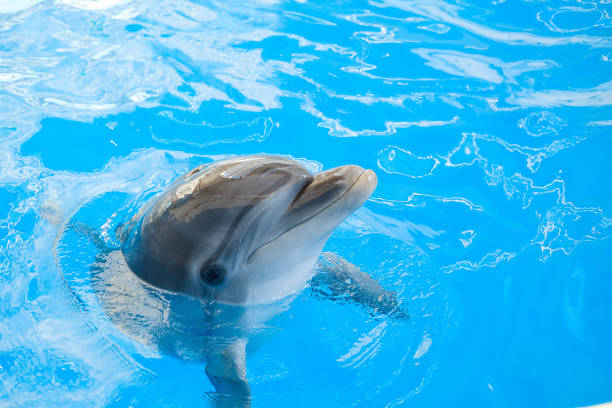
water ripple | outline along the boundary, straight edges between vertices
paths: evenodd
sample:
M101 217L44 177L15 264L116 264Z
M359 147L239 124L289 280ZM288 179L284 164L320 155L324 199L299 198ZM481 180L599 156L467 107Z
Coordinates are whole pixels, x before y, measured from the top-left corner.
M608 81L591 88L580 90L567 90L551 89L538 91L532 90L521 90L508 98L507 102L526 108L536 107L547 108L563 106L580 107L600 107L612 105L612 81Z
M426 60L426 65L450 74L464 77L480 79L497 84L504 82L515 84L518 76L526 72L537 70L544 70L559 66L553 61L545 60L520 61L509 63L504 62L499 59L488 57L476 54L470 54L456 51L416 48L411 51Z
M276 334L248 364L255 405L275 406L298 394L307 406L357 406L451 405L468 393L476 406L584 405L612 398L602 381L612 364L603 349L612 337L600 323L608 298L605 273L612 226L608 157L612 111L610 11L608 1L492 2L485 4L436 0L360 0L342 4L266 0L249 2L110 0L0 1L0 374L0 401L12 406L104 406L109 404L194 405L214 401L200 365L188 365L131 339L110 323L89 291L87 274L97 254L90 242L58 241L67 220L91 207L90 221L108 244L116 244L113 232L124 212L134 209L178 175L195 165L234 155L267 152L295 157L314 172L350 162L378 170L379 184L375 196L336 230L327 247L366 271L399 296L411 315L407 325L387 320L354 306L313 299L306 290L288 312L262 331ZM80 276L81 299L70 298L57 268ZM112 194L125 198L127 207L105 201ZM566 379L576 373L586 380L577 387Z
M503 31L474 22L459 16L459 12L463 8L441 1L422 1L400 0L385 0L380 2L372 1L372 5L383 8L390 7L396 8L459 28L493 41L510 44L538 46L558 46L572 44L582 44L594 47L610 47L612 40L606 37L579 35L564 37L549 37L523 32Z

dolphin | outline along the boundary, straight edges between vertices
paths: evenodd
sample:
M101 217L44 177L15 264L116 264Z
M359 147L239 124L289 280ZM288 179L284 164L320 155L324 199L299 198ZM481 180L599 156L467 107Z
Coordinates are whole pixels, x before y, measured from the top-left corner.
M123 250L131 270L143 280L157 287L223 303L236 305L255 304L275 301L303 288L311 276L313 267L326 241L337 225L363 204L373 191L377 182L375 172L352 165L343 166L313 175L297 161L275 156L245 156L217 162L209 166L198 167L179 179L145 211L135 232Z
M400 307L395 293L384 289L373 279L348 262L333 254L324 254L322 267L314 268L325 243L338 225L365 202L375 189L378 180L374 172L355 165L345 165L313 175L297 161L273 155L252 155L232 158L197 167L180 177L162 193L149 201L121 230L122 247L102 259L91 279L95 292L111 321L123 331L154 349L190 360L206 360L206 374L217 391L215 406L250 407L250 389L246 376L246 351L256 349L256 338L265 322L287 309L295 296L310 283L317 294L359 303L394 317L407 317Z

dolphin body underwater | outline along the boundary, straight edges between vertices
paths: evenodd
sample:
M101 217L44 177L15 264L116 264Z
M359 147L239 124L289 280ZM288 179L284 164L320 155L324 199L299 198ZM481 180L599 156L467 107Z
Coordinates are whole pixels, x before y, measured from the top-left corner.
M111 321L122 331L151 349L190 361L205 361L207 375L216 390L213 405L217 407L250 407L250 389L246 374L246 352L253 352L266 334L265 323L285 310L300 291L310 284L318 295L364 305L380 313L396 318L407 318L407 313L401 309L395 293L384 289L372 278L338 256L325 253L318 267L314 267L329 236L340 223L363 204L375 189L377 182L375 172L352 165L342 166L313 175L298 162L278 156L256 155L236 157L197 167L179 178L163 193L150 200L120 231L123 244L120 249L108 252L98 260L90 279L98 301Z

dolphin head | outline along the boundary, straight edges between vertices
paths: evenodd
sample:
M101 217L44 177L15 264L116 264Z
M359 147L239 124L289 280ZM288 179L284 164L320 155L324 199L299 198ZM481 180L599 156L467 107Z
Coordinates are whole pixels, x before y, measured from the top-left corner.
M298 162L278 156L257 155L233 158L198 167L181 177L164 193L150 204L137 223L125 245L124 254L131 269L145 281L158 287L228 304L252 304L270 302L302 289L310 277L312 268L323 246L337 225L365 202L376 186L375 172L352 165L342 166L313 175Z

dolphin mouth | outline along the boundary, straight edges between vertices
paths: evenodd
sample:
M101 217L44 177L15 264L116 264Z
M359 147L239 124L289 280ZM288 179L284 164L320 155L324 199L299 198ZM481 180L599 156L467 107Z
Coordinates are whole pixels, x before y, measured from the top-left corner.
M327 211L333 212L322 228L324 234L329 233L348 216L362 205L373 192L377 183L376 174L371 170L352 165L345 165L317 174L302 187L296 194L293 200L279 221L278 228L280 232L255 249L247 258L247 262L262 248L286 234L290 231L306 223ZM335 211L329 211L334 207L340 207L341 202L343 205Z
M306 215L304 218L288 228L284 230L282 234L314 218L335 204L341 201L355 189L363 178L376 178L375 173L371 170L366 170L357 166L351 166L350 170L351 174L339 185L335 183L324 182L324 187L330 187L324 191L316 191L314 197L311 193L318 181L318 175L313 178L297 195L285 214L286 216L294 212L299 212L301 207L311 207L301 211L303 214L297 214L298 219L302 215ZM311 212L307 210L315 210L310 214L307 215L303 212ZM371 193L371 191L363 198L367 199ZM342 166L345 168L350 166Z

